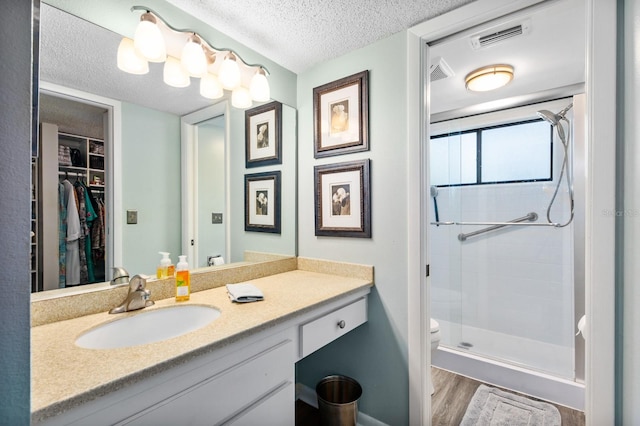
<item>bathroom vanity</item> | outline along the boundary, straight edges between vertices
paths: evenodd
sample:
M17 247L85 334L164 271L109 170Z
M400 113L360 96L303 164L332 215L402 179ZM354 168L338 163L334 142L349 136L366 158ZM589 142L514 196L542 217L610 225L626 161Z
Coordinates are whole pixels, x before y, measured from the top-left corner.
M268 424L279 425L295 423L295 362L367 321L367 296L373 283L373 267L355 268L359 272L340 275L340 264L298 259L296 269L251 279L251 283L262 289L265 301L241 304L230 302L224 285L192 293L190 301L178 303L215 307L221 316L200 329L164 341L112 349L83 349L74 344L77 337L86 331L119 317L103 312L32 327L32 424L60 425L79 424L235 424L239 425ZM142 310L118 315L131 316L152 310L165 309L179 304L172 298L157 300L155 305Z

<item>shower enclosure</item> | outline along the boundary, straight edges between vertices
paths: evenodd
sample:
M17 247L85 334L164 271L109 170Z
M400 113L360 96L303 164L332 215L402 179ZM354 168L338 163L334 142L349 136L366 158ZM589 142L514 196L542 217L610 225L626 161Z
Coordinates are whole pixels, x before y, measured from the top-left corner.
M434 354L432 364L486 381L531 393L532 376L567 385L567 390L550 392L570 394L562 403L581 409L582 388L577 384L584 378L583 347L576 335L576 319L583 315L584 303L582 274L584 234L583 220L584 180L581 164L584 160L584 142L579 128L584 127L583 95L579 95L498 112L432 123L430 131L430 203L429 214L431 289L431 317L438 321L442 336L438 353ZM513 378L507 376L516 370L520 376Z

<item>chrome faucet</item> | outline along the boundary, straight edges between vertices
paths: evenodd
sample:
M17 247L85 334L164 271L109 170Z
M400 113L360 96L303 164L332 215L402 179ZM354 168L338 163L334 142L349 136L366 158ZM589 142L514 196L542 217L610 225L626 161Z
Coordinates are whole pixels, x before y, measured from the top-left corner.
M113 270L113 278L111 281L111 285L114 285L125 284L129 282L129 273L122 267L114 267Z
M145 275L138 274L138 275L133 276L129 282L129 290L126 299L118 306L110 310L109 313L113 314L131 311L141 309L152 305L155 303L150 298L150 291L145 288L146 282L149 277Z

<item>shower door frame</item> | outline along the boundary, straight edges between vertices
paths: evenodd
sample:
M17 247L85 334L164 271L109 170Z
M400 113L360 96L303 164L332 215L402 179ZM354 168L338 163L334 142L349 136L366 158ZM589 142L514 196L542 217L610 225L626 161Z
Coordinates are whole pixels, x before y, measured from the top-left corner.
M615 416L615 339L615 220L601 213L605 211L615 211L616 173L616 66L616 58L617 18L616 0L585 0L587 5L586 46L586 135L587 157L585 168L587 177L585 211L585 310L588 321L586 327L588 338L585 345L585 412L587 425L613 424ZM429 293L427 208L429 183L425 165L429 163L426 142L429 138L429 85L425 65L429 63L428 43L498 17L506 15L541 2L541 0L479 0L413 27L407 33L407 95L409 150L408 154L409 228L409 260L408 323L409 400L410 424L431 425L430 385L427 372L431 362L429 337L430 299Z

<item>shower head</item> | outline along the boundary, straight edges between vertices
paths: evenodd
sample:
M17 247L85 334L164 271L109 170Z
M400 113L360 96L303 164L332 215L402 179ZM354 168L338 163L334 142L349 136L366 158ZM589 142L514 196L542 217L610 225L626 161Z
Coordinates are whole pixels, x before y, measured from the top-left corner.
M564 119L567 112L573 107L573 103L570 103L569 105L556 114L552 113L553 112L547 110L543 110L537 111L537 115L541 118L548 122L553 126L555 126L558 133L564 144L565 142L565 135L564 130L562 125L560 125L560 120Z
M552 113L552 112L547 110L543 110L537 111L538 116L548 122L552 125L557 125L561 119L564 119L566 114L573 106L572 102L566 107L556 114Z
M550 111L546 110L539 110L541 111L537 111L537 115L541 118L545 120L554 126L558 124L559 119L558 116Z

